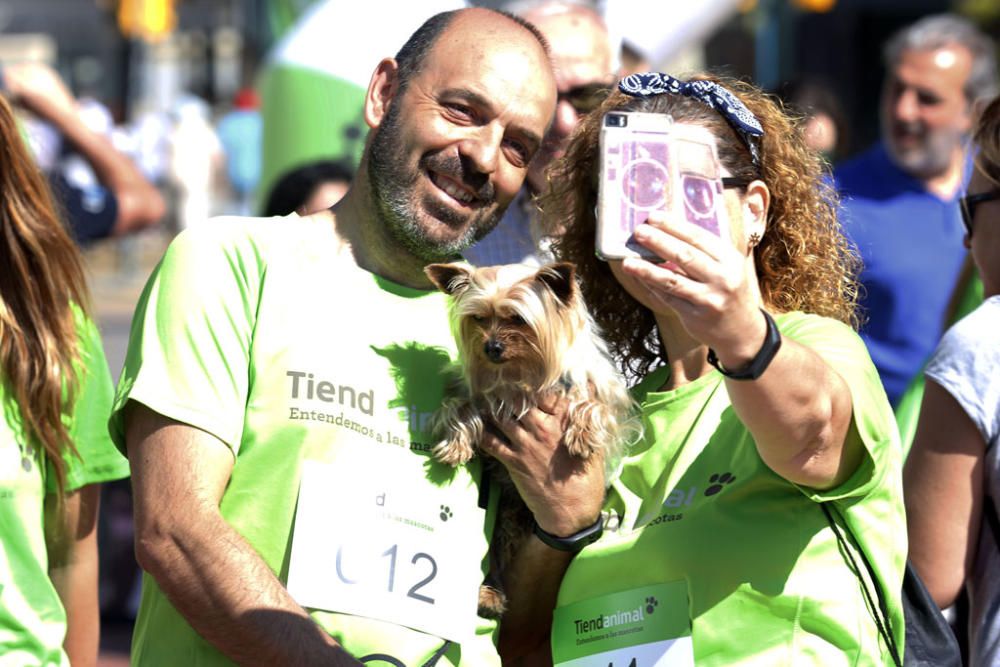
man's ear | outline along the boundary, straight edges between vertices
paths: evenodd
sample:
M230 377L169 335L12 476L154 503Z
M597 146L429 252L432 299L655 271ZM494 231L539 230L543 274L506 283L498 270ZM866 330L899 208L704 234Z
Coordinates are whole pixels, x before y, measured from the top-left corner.
M384 58L377 66L373 73L365 96L364 115L365 121L370 128L376 128L380 125L388 110L389 105L398 92L398 64L393 58Z
M458 263L449 264L430 264L425 267L424 272L436 287L446 294L454 296L462 292L470 286L472 270L469 265Z
M765 233L770 202L770 193L765 183L760 180L754 180L747 187L742 203L744 233L746 246L749 255L756 243L752 243L750 239L754 238L758 241L764 237Z

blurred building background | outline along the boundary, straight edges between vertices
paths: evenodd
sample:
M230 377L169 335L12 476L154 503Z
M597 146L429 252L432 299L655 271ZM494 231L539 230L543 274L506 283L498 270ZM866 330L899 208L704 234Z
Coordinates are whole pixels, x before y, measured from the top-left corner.
M169 111L184 94L205 100L215 116L227 109L241 86L253 81L259 61L304 12L323 0L4 0L0 5L0 63L19 58L39 58L55 66L77 94L92 97L105 104L118 124L128 123L145 111ZM721 68L771 88L788 79L819 76L830 83L842 101L855 134L855 147L864 146L875 137L875 102L882 73L878 45L896 28L930 12L953 11L970 17L993 35L1000 34L1000 4L992 0L698 0L689 3L649 2L642 0L601 0L612 26L628 44L636 42L653 65ZM346 21L365 2L337 2ZM473 4L498 5L500 0L479 0Z
M39 58L55 65L77 94L93 96L109 107L116 121L123 124L145 109L167 110L184 93L204 99L217 114L227 107L238 89L255 75L259 59L315 0L5 0L0 5L0 62L23 57ZM842 101L855 132L856 146L863 146L875 137L875 102L882 73L878 47L892 30L925 14L951 10L965 15L996 36L1000 27L1000 3L989 0L699 0L689 3L650 3L639 0L603 0L610 17L623 17L615 27L627 42L630 22L643 41L657 29L671 38L650 48L653 65L664 65L681 56L681 62L723 69L751 78L767 88L800 76L820 75L833 86ZM711 23L677 34L677 15L684 5L697 14L710 16ZM354 2L342 2L348 19ZM496 6L497 0L476 3Z

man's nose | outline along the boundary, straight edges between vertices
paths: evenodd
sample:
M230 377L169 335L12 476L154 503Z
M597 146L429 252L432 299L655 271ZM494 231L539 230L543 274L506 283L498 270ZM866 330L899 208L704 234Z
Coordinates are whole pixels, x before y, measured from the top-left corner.
M916 121L919 117L919 106L916 92L911 90L902 90L896 97L893 102L893 115L896 120L907 122L911 122Z
M490 123L472 129L470 133L459 145L459 152L467 158L478 172L485 174L490 174L496 171L503 137L503 127Z

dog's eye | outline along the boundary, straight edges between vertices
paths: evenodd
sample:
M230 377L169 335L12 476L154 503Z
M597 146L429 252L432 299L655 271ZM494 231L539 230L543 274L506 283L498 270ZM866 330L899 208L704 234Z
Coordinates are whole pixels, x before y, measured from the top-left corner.
M513 324L518 326L526 324L525 320L519 315L515 314L510 317L510 320Z
M484 316L476 314L472 315L473 320L478 323L483 323L486 319Z

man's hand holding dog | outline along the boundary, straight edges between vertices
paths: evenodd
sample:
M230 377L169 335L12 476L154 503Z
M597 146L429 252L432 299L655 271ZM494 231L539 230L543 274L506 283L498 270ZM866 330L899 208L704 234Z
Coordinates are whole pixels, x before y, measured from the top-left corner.
M533 514L540 528L553 535L564 536L571 535L593 524L601 510L605 493L604 460L598 453L585 459L570 455L563 442L567 421L568 399L552 396L539 399L539 404L519 420L505 421L496 425L503 434L488 430L482 442L482 448L503 463L509 472L522 498Z

